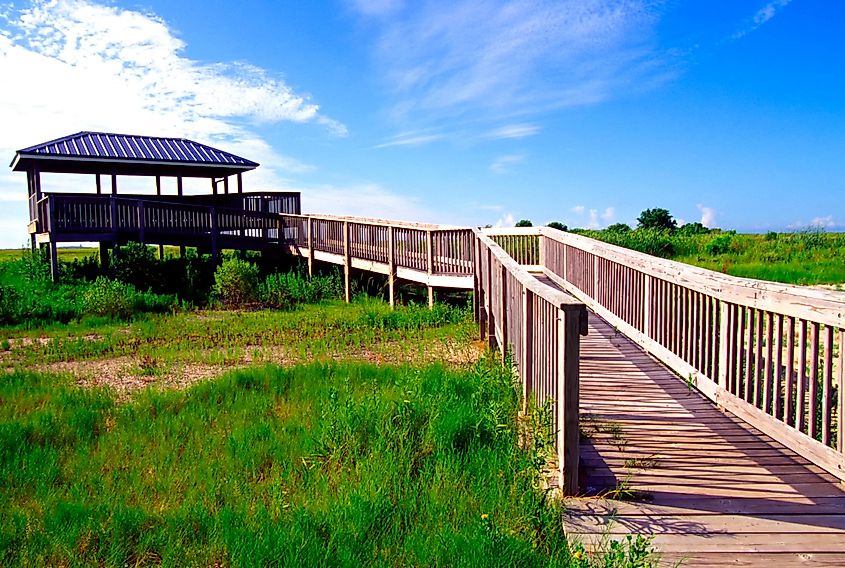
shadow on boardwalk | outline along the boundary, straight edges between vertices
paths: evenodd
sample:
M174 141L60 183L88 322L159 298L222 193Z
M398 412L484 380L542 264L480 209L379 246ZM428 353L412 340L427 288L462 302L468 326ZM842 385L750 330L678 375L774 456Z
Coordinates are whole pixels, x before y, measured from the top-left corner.
M567 530L596 545L601 539L629 533L654 534L654 543L663 553L667 564L682 558L688 566L845 566L845 494L835 478L795 453L722 411L601 319L590 314L590 335L582 341L581 388L583 491L592 497L567 499Z

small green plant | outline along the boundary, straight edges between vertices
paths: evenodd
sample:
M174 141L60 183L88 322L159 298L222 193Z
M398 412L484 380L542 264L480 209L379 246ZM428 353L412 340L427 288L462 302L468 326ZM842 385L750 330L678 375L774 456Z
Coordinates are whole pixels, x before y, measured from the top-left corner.
M214 276L215 281L214 288L214 294L226 307L239 307L253 302L257 299L258 287L258 268L253 264L235 257L227 259L216 269Z
M624 466L628 469L652 469L658 466L658 460L653 456L647 456L649 457L637 458L626 458L624 462Z

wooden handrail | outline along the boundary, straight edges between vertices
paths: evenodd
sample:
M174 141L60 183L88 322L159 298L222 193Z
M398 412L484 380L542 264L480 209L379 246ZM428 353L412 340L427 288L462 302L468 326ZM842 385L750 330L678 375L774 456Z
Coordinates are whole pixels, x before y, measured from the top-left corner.
M571 296L540 282L516 261L492 239L478 230L473 230L476 239L475 254L475 309L483 335L488 333L490 341L502 351L504 361L509 353L521 383L524 401L534 400L540 408L551 402L553 408L550 432L555 438L561 490L570 495L578 492L578 471L580 447L579 414L579 381L580 335L586 334L587 316L585 305Z
M715 403L845 481L845 293L738 278L655 257L581 236L544 227L517 232L527 238L539 238L541 267L546 275L668 366ZM511 231L485 230L500 241Z
M749 307L779 312L783 314L837 327L845 327L845 292L784 284L747 278L736 277L635 251L579 235L541 226L538 233L545 237L623 264L650 276L675 282L695 291L709 295L724 301L742 304Z

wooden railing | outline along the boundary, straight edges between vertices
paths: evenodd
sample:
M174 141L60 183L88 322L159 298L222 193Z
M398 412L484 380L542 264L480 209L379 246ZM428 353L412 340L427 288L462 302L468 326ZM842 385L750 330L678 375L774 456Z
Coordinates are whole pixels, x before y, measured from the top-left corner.
M39 213L45 231L60 237L64 234L77 235L89 235L92 239L103 233L118 235L131 232L141 242L146 242L155 236L167 235L202 236L213 238L218 236L258 238L265 240L277 240L282 224L281 217L276 214L157 200L107 196L88 196L52 194L43 198L39 203Z
M845 293L738 278L651 256L551 228L525 229L523 239L539 239L539 265L545 274L663 362L717 404L845 481L845 353ZM510 246L529 247L506 242L507 237L495 236Z
M524 400L533 400L538 407L552 404L550 431L554 436L560 477L560 488L569 495L578 493L579 435L579 361L580 335L587 333L587 315L585 305L571 296L540 282L511 257L502 247L480 231L476 231L476 308L482 336L511 356L522 386ZM522 238L508 236L502 240L509 247ZM529 244L527 240L516 245L516 250L526 250Z

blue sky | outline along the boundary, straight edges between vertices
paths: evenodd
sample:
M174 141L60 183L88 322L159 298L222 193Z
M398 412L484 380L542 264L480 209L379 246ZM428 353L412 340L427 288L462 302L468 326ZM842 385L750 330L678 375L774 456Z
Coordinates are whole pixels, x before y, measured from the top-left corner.
M248 189L301 190L306 210L476 225L507 224L526 217L537 224L558 220L571 226L602 227L614 222L634 223L641 209L666 207L679 219L743 231L792 230L812 226L845 231L845 2L818 0L734 0L730 1L588 0L549 2L342 0L319 2L110 2L62 1L0 4L0 152L10 161L16 149L81 130L184 136L210 143L263 163L246 181ZM25 178L6 169L0 172L0 246L19 246L26 240ZM52 176L43 189L91 189L92 180Z

